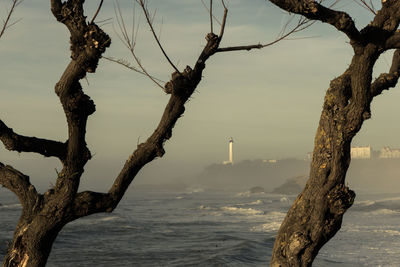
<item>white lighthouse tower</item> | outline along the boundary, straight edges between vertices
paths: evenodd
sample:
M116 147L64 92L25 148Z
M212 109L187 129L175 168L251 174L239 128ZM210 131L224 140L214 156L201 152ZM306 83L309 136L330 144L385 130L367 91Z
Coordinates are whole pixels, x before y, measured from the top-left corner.
M234 164L233 153L233 140L232 136L229 140L229 160L227 161L223 161L224 166L225 165L229 164L232 165Z
M233 138L231 137L229 141L229 161L233 166L234 161L233 160Z

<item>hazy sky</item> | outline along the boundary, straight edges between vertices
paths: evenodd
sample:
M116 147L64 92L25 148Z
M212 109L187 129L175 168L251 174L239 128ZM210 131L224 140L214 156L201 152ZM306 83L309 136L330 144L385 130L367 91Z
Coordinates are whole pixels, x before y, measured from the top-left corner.
M312 38L284 41L262 50L234 52L214 55L207 63L203 78L191 100L186 106L186 112L174 129L172 139L165 144L166 154L145 170L149 172L150 168L161 170L165 177L186 173L211 163L217 163L227 159L229 136L234 138L236 160L292 157L303 158L307 152L312 151L314 135L317 126L325 92L331 79L341 74L350 62L352 51L345 36L326 24L316 23L309 29L294 36ZM17 9L13 19L23 19L10 29L0 41L0 93L0 118L18 133L65 141L67 136L66 122L60 103L54 92L54 87L69 61L69 35L66 27L55 20L50 11L49 1L24 1ZM166 95L147 78L108 61L101 60L96 73L87 75L88 82L82 81L85 91L95 101L97 112L88 118L87 141L94 157L88 165L84 181L101 181L107 185L139 142L144 141L157 125L169 96ZM155 24L158 32L161 27L161 41L172 60L182 69L187 65L193 66L205 43L204 37L210 29L208 14L199 0L151 0L149 10L157 9ZM289 16L265 0L229 0L228 5L229 13L226 31L221 46L243 45L269 42L274 40ZM400 91L396 88L375 99L372 106L372 118L366 122L354 141L353 145L370 145L377 150L386 145L400 148L400 127L398 123ZM47 184L55 174L54 168L61 168L56 160L8 151L0 147L0 161L18 168L40 183ZM137 53L142 62L154 76L167 81L173 71L156 46L137 6L136 18L141 20L137 44ZM132 61L132 59L117 37L111 23L102 27L112 38L113 43L105 55ZM351 1L345 1L337 7L349 12L354 18L358 27L365 26L373 16ZM112 1L106 1L97 21L115 17ZM132 2L120 0L120 4L129 27L132 19ZM391 61L390 55L385 55L377 64L375 76L388 69ZM87 1L86 15L91 19L99 1ZM0 1L0 15L4 16L8 1ZM216 0L215 15L222 18L222 10Z

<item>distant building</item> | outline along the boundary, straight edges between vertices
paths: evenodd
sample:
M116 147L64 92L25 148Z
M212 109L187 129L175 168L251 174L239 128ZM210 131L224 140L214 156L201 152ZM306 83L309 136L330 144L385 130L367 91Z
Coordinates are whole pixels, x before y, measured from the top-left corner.
M390 147L386 146L381 149L379 154L379 158L400 158L400 149L391 149Z
M227 161L223 161L224 166L225 165L228 164L232 165L234 164L233 155L233 138L231 137L229 141L229 160Z
M372 154L371 147L369 146L363 146L359 147L351 147L351 158L354 159L370 159Z
M277 160L275 159L263 159L262 161L265 163L277 163Z

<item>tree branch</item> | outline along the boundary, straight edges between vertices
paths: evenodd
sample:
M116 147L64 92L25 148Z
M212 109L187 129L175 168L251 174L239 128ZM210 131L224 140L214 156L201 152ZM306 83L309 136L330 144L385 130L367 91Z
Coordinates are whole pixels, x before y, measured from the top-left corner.
M33 152L38 153L46 157L57 157L62 161L66 158L67 144L51 140L44 139L19 135L14 132L13 129L7 127L1 119L0 121L0 139L3 143L6 148L11 151L24 152Z
M400 49L400 33L399 31L395 31L389 38L388 37L385 43L384 48L385 50L394 49Z
M67 206L71 202L78 189L81 175L82 175L84 166L91 157L90 151L87 147L85 139L86 131L86 125L88 117L95 112L95 106L92 100L83 91L79 81L89 73L95 72L99 60L111 42L110 37L94 23L87 24L84 14L83 6L84 0L70 0L62 3L58 0L51 0L51 9L56 19L65 25L70 30L71 52L71 61L65 70L55 88L55 92L59 97L65 113L68 125L68 139L67 154L64 162L64 167L58 176L55 188L55 194L58 194L59 199L63 199L63 205Z
M145 0L137 0L142 8L146 18L148 24L155 39L163 54L167 60L177 73L179 71L175 65L172 62L165 51L159 40L159 39L156 34L153 27L152 22L150 19L150 16L145 4ZM212 12L211 10L210 12Z
M133 57L136 63L140 67L141 71L137 68L129 65L120 60L115 63L117 63L137 72L145 75L159 87L164 90L164 87L160 84L160 80L151 75L146 69L138 57L135 52L135 48L137 33L138 30L136 28L136 36L135 31L134 25L132 25L132 36L130 37L125 26L125 23L118 2L116 2L116 7L114 6L115 11L118 25L121 33L122 37L117 33L118 37L127 48ZM111 58L104 57L109 60Z
M74 205L74 209L78 217L104 211L111 212L118 204L128 187L142 167L153 160L157 157L162 157L165 152L163 147L165 142L171 138L173 129L177 120L181 117L185 110L185 104L192 94L202 78L202 73L205 67L205 63L209 57L215 54L220 43L220 39L216 34L209 33L206 37L207 43L195 64L192 70L188 65L183 72L174 72L170 81L165 85L165 89L171 96L160 121L156 129L146 142L138 145L133 154L129 157L107 194L89 192L85 192L78 194Z
M303 30L311 26L314 22L310 22L309 20L305 18L301 18L297 23L295 27L294 27L289 31L285 33L287 25L284 27L279 37L273 41L269 43L263 44L250 45L240 46L234 46L230 47L218 48L217 52L241 51L245 50L249 51L253 49L261 49L265 47L270 46L276 43L285 39L290 35ZM223 28L225 24L227 9L224 15L223 25L221 28L220 39L223 33ZM291 21L288 21L288 25L289 23Z
M338 11L325 7L317 2L310 0L268 0L271 2L281 8L291 13L295 13L303 16L309 19L314 20L318 20L322 22L330 24L340 31L344 33L348 36L351 41L358 42L360 39L360 33L356 27L354 21L346 12Z
M393 55L391 69L390 67L389 73L384 73L380 74L378 78L377 77L371 86L371 95L374 97L382 93L383 91L396 86L397 83L400 75L400 51L398 48L394 53Z
M24 0L12 0L12 3L9 11L6 18L3 23L2 27L0 29L0 38L2 37L6 30L8 28L16 23L16 22L9 24L10 22L11 16L15 10L15 8Z
M40 197L35 188L29 181L29 177L18 171L9 165L5 165L0 162L0 184L8 189L17 195L24 210L31 210L36 205L40 198Z
M97 9L90 23L88 24L92 24L97 16L102 6L103 2L103 0L101 0Z

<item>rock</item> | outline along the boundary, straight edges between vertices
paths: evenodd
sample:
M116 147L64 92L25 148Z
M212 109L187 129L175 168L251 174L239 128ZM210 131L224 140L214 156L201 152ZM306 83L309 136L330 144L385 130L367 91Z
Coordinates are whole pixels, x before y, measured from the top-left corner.
M295 177L288 179L287 180L285 183L278 187L273 190L272 193L290 195L295 194L299 194L304 187L308 178L307 176L299 176Z
M265 191L263 187L259 186L254 186L256 187L252 187L250 190L250 193L264 193Z

